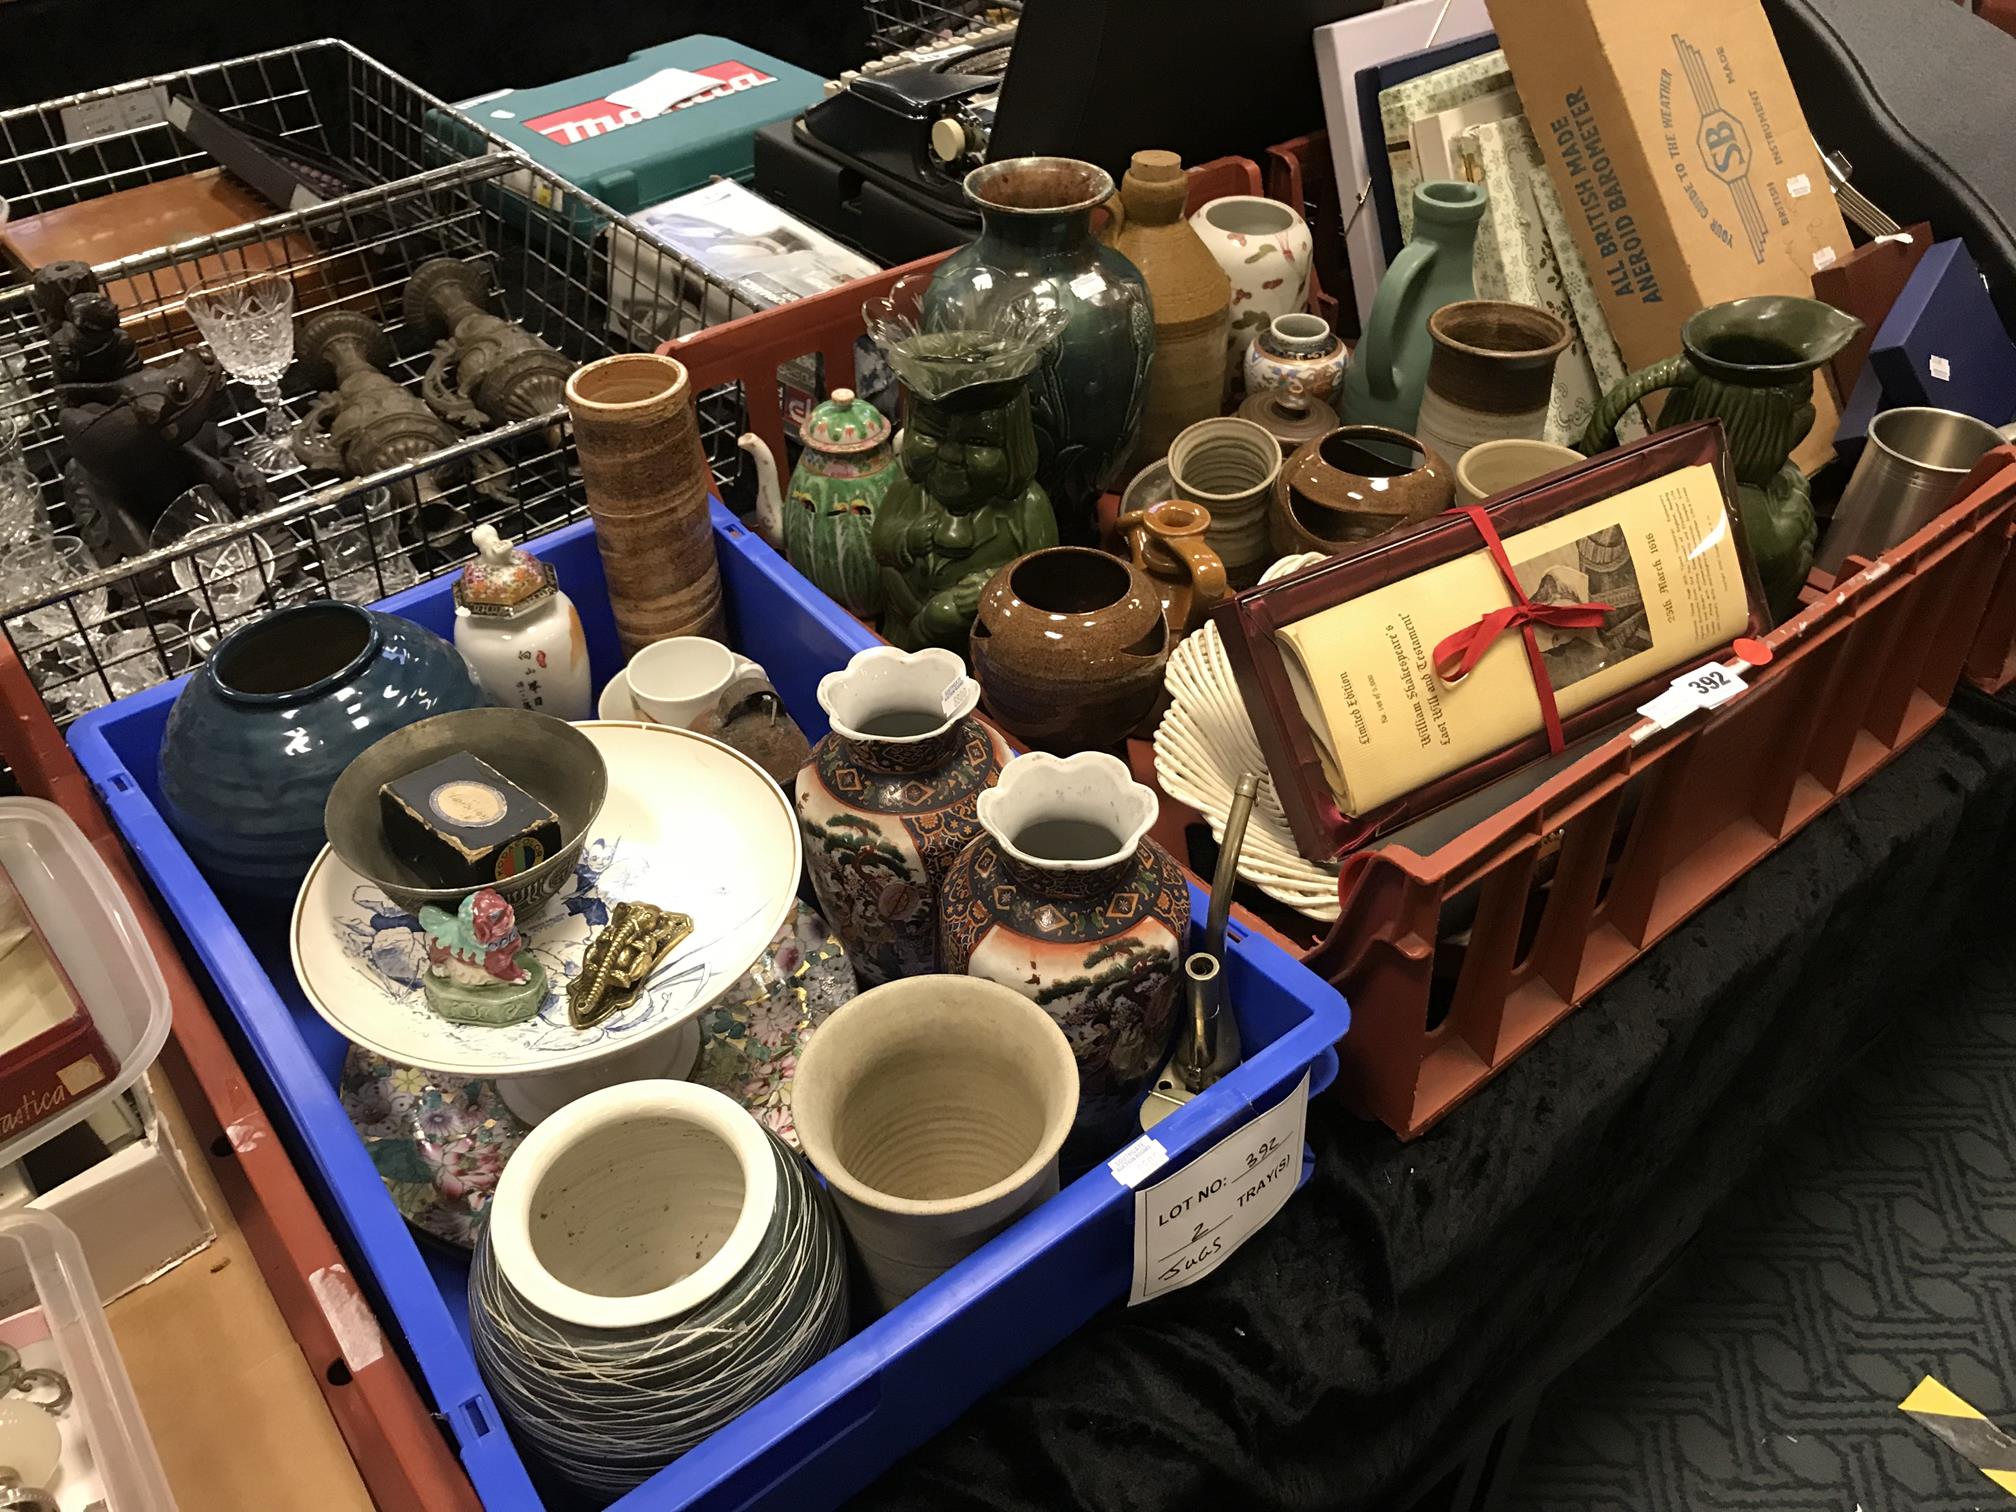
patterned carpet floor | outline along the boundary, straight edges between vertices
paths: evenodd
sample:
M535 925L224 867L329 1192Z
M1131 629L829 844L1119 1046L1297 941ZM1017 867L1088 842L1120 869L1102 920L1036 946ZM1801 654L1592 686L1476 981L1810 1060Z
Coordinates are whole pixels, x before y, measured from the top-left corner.
M1511 1512L1957 1512L2016 1506L2014 1499L1896 1408L1928 1373L2016 1434L2016 929L1983 955L1922 992L1899 995L1898 1021L1710 1222L1645 1307L1543 1397L1506 1506Z

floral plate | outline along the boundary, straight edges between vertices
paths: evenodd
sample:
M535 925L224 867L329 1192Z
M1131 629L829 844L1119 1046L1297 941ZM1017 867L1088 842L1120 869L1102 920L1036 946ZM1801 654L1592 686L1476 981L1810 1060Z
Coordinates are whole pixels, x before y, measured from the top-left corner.
M499 1173L528 1129L505 1105L492 1079L447 1075L399 1065L355 1044L346 1058L339 1090L343 1104L399 1211L422 1232L454 1246L474 1247ZM790 1089L802 1046L828 1014L855 995L855 979L844 949L817 912L800 903L754 967L699 1018L703 1046L690 1078L737 1100L768 1127L796 1148Z
M683 1024L719 997L760 958L793 909L803 860L795 814L778 785L748 758L709 738L667 726L589 721L576 726L592 738L607 763L610 790L572 877L534 918L518 921L526 947L545 965L552 987L538 1014L516 1025L490 1026L453 1023L429 1009L421 985L426 941L415 920L326 848L311 867L297 900L291 931L295 972L310 1005L344 1037L395 1063L466 1076L533 1076L585 1066L631 1050ZM564 988L579 971L591 935L618 900L649 902L693 917L694 932L676 947L631 1007L587 1031L570 1026Z

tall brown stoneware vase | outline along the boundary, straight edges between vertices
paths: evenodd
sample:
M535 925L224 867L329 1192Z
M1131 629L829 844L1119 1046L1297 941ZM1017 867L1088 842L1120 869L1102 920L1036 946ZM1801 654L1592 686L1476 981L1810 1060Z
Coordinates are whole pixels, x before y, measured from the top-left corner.
M1134 460L1136 466L1166 456L1175 435L1193 422L1218 415L1224 387L1224 355L1230 326L1230 279L1183 215L1188 184L1178 155L1169 151L1145 150L1134 153L1119 193L1125 214L1110 222L1103 238L1137 267L1147 284L1156 328L1146 408Z
M708 505L711 475L701 444L690 378L682 363L655 354L625 354L597 360L575 371L565 389L590 516L594 521L619 637L627 656L655 640L687 635L724 638L721 591Z

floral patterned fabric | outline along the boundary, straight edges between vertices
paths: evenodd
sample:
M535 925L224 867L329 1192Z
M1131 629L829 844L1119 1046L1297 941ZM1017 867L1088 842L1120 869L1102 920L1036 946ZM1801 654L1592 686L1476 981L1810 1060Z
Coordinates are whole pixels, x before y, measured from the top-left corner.
M454 1076L402 1066L353 1044L348 1053L339 1086L341 1100L399 1211L424 1233L457 1247L473 1248L500 1173L528 1129L505 1105L492 1079ZM794 1148L798 1145L789 1101L800 1050L819 1024L857 991L853 970L844 949L819 913L800 903L759 962L700 1017L702 1045L690 1079L731 1096Z

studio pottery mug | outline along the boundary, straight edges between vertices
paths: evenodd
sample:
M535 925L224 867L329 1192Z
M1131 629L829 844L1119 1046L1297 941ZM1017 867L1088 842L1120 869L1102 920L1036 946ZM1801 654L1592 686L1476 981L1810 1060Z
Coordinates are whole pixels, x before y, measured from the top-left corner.
M1430 316L1428 329L1434 346L1415 433L1453 466L1474 446L1497 439L1540 439L1545 431L1556 363L1573 339L1568 325L1551 311L1504 300L1467 300L1445 306Z
M922 975L865 991L832 1013L801 1051L793 1093L794 1122L806 1157L824 1178L879 1304L894 1307L1059 1190L1058 1156L1078 1108L1078 1072L1069 1041L1048 1013L1009 987L969 977Z
M1655 428L1664 429L1710 416L1722 419L1738 484L1741 523L1773 614L1780 619L1791 612L1813 561L1816 527L1808 482L1790 456L1814 425L1813 375L1862 330L1862 322L1816 300L1765 294L1727 302L1698 311L1682 327L1683 353L1633 373L1603 396L1580 443L1590 456L1616 444L1616 423L1629 408L1653 393L1668 391Z

